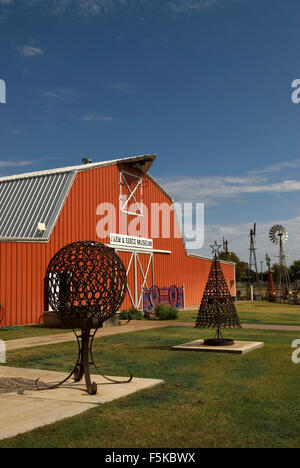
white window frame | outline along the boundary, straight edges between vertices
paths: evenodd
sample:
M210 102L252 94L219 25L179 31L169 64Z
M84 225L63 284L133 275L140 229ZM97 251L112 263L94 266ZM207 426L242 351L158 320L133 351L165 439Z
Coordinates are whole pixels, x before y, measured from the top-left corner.
M120 171L120 211L124 214L135 216L142 217L144 216L143 211L143 177L131 173L126 171ZM134 189L132 191L126 179L126 175L137 179L138 181ZM133 200L139 212L140 213L134 212L130 212L128 209L129 201ZM129 193L129 197L124 201L124 197L123 188L124 184L127 188ZM135 194L140 187L141 193L141 204L136 199Z

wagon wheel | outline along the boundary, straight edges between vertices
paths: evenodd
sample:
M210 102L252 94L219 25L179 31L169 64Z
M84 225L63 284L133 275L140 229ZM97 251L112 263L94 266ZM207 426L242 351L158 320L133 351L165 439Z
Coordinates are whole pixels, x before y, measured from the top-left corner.
M172 285L169 289L169 302L171 306L176 307L177 307L178 299L178 288L174 285Z
M154 309L160 302L160 291L158 287L154 285L154 286L151 287L149 291L149 297L151 305L153 308Z

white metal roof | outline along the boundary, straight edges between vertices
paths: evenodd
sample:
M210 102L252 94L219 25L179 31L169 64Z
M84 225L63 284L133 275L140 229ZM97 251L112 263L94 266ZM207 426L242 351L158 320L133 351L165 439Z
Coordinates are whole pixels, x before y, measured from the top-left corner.
M44 241L49 239L59 214L75 178L75 171L69 172L55 173L27 178L23 178L4 180L0 181L0 240L31 240ZM41 226L37 225L41 222Z

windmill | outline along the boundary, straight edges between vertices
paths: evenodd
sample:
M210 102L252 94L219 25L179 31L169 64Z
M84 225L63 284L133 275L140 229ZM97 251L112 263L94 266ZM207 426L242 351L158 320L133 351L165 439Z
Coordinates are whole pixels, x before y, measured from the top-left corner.
M253 229L250 230L250 250L249 248L250 253L249 268L248 272L249 288L249 293L251 296L251 286L253 285L252 276L252 271L256 271L255 272L256 283L259 284L259 275L257 261L256 250L256 224L255 222Z
M285 227L281 225L274 225L269 232L269 237L272 243L279 246L279 272L278 293L279 297L285 297L290 294L291 288L291 283L287 266L286 265L286 257L283 246L287 242L288 238L288 233Z
M229 252L229 244L228 240L225 240L224 236L223 238L223 250L227 255Z
M271 267L271 259L269 255L267 253L266 255L266 263L268 267L268 280L267 293L267 297L270 302L275 300L276 298L276 291L275 291L273 275Z

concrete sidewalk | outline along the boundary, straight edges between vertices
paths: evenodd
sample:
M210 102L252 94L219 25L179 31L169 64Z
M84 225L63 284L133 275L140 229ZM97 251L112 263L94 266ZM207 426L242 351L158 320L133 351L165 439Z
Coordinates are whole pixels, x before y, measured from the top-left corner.
M21 349L54 344L59 343L70 342L77 341L73 332L68 332L66 333L56 334L43 336L39 336L14 340L10 340L6 342L6 350L11 351ZM96 335L96 338L110 336L138 331L147 330L153 328L159 328L168 326L170 324L163 322L156 322L158 323L151 322L135 321L128 324L120 326L108 327L99 330ZM183 324L179 325L183 327Z
M128 324L123 324L122 326L108 327L99 330L96 336L98 338L139 331L172 326L179 326L194 327L194 323L190 322L182 322L168 321L164 322L146 321L133 321ZM12 340L6 342L6 351L12 351L22 349L68 342L77 341L73 333L68 332L68 333L48 335ZM300 332L300 326L276 325L243 324L243 328L248 329L284 331L291 331Z
M92 374L92 381L98 385L98 394L91 396L87 393L84 381L78 382L71 381L56 389L39 391L35 387L34 383L37 378L48 385L60 381L65 378L68 374L57 372L33 369L13 368L0 366L0 389L5 390L0 393L0 440L18 435L29 431L82 413L99 405L119 399L164 383L163 379L133 378L131 382L116 384L107 381L101 376ZM21 381L18 389L9 386ZM125 380L127 377L112 377L119 380Z

